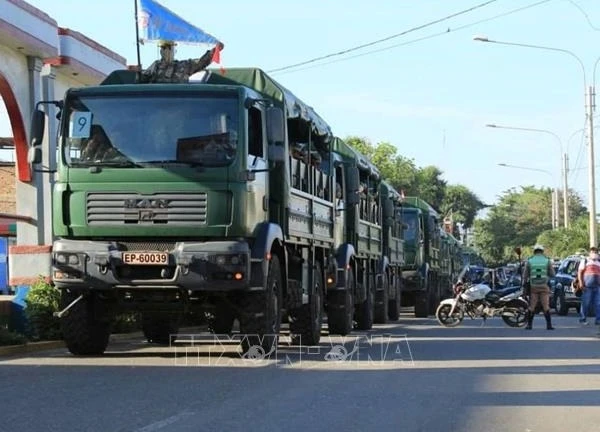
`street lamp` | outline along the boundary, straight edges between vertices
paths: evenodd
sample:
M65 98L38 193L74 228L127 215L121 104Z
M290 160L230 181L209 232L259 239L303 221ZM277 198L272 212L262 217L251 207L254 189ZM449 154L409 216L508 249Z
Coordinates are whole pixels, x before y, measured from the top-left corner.
M590 246L597 246L597 232L595 186L595 172L594 167L595 163L594 150L594 133L593 119L595 88L595 77L596 67L600 59L597 60L594 66L594 70L593 85L587 86L585 67L580 58L569 50L551 47L537 45L499 41L490 39L486 36L479 35L474 37L473 40L481 42L528 48L564 53L574 58L580 64L583 74L583 80L585 95L585 103L586 123L588 139L588 173L589 187L588 198L589 202L588 206L589 214L589 240Z
M552 193L552 228L554 229L558 228L559 222L558 223L559 215L559 207L558 188L554 186ZM552 182L556 183L556 179L554 175L549 171L541 169L527 167L509 164L503 163L498 163L498 165L503 167L510 168L532 171L541 172L551 176Z
M568 183L567 179L568 173L568 155L563 152L563 147L561 139L554 133L548 130L531 128L504 126L493 124L486 124L486 127L492 128L513 130L549 134L555 138L559 146L561 160L560 164L561 170L561 175L563 182L563 201L564 223L564 227L568 229L569 223L568 191ZM558 201L557 203L557 210L558 208Z

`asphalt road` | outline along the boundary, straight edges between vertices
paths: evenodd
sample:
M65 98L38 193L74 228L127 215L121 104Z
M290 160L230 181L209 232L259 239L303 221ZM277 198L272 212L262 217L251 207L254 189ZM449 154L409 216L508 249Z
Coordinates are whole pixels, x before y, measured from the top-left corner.
M266 358L242 359L236 350L238 341L218 340L207 334L183 335L187 342L168 347L155 347L138 340L113 341L104 357L74 358L64 348L26 356L0 359L0 380L3 399L0 410L0 431L250 431L475 431L546 432L576 430L581 432L600 431L600 343L595 326L580 327L576 316L554 317L555 331L546 331L541 315L535 319L533 331L506 327L500 319L466 322L459 328L443 329L432 319L415 319L404 313L399 323L378 326L373 330L345 338L325 336L319 348L301 349L286 346L285 336L277 351Z

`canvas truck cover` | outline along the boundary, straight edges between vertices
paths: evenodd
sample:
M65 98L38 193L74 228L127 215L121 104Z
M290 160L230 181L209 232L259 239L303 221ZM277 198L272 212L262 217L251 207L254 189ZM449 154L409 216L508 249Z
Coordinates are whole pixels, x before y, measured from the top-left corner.
M252 89L264 96L279 102L285 106L287 119L300 119L312 124L313 133L323 137L325 142L329 141L334 138L330 126L309 106L259 68L229 68L224 75L218 71L210 69L202 81L191 81L188 85L208 84L225 85L241 85ZM115 70L102 81L100 85L113 85L136 84L138 73L130 70ZM175 85L179 86L187 84L151 84L155 85Z
M263 70L256 68L231 68L226 70L225 75L213 70L209 70L209 74L205 82L214 84L235 85L242 85L248 87L265 96L280 102L285 106L286 112L288 119L301 119L311 124L313 128L313 132L321 136L333 138L332 132L330 126L315 112L313 108L304 103L288 90L268 75Z
M412 207L417 208L424 212L426 212L439 219L439 214L425 201L417 197L413 197L409 196L410 197L405 197L404 202L405 207Z

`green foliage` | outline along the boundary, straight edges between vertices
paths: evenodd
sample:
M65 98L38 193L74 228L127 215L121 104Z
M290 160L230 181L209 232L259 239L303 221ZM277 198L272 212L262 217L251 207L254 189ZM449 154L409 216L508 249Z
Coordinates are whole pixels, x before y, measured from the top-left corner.
M406 195L419 197L423 199L444 215L451 211L455 222L463 223L466 228L471 227L478 211L485 206L478 197L466 187L461 185L448 185L443 178L443 173L438 167L432 166L417 168L414 161L398 154L398 149L392 144L388 142L381 142L375 145L366 138L351 136L344 138L345 142L370 159L377 167L385 179L398 191L404 191Z
M468 227L472 227L476 216L479 211L486 207L484 203L473 192L463 185L447 185L445 189L445 195L441 207L442 214L446 215L451 214L455 223L461 223Z
M576 219L571 221L569 228L560 228L556 230L549 230L540 234L537 241L545 245L547 256L562 258L576 253L580 250L587 250L589 246L589 218L586 216L581 216Z
M432 207L441 212L441 209L446 192L447 182L442 179L442 171L438 168L434 166L428 166L420 169L417 172L415 189L414 194L428 202Z
M60 291L40 277L31 287L28 292L25 299L26 306L25 313L27 320L27 335L30 340L56 340L62 338L59 320L52 314L59 310L60 295Z
M0 327L0 346L15 345L21 345L26 343L27 339L24 335L17 333L9 331L6 327Z
M520 190L512 189L505 191L496 205L492 206L486 218L475 221L475 244L487 261L495 263L502 263L514 259L514 247L519 246L523 248L524 256L531 254L531 247L536 243L542 243L546 248L546 254L550 256L563 257L582 247L587 248L588 239L586 219L578 216L587 213L580 197L574 194L569 197L569 204L571 217L577 216L569 229L552 230L551 212L552 204L551 190L547 188L538 188L531 186L523 186Z

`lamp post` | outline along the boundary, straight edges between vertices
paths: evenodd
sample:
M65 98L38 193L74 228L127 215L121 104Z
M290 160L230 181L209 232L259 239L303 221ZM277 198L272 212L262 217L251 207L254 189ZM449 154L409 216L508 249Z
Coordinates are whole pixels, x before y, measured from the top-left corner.
M553 136L556 140L559 147L561 159L560 165L561 169L561 176L563 183L563 199L564 227L568 229L569 223L568 190L568 183L567 179L568 173L568 155L563 152L563 147L562 142L558 135L548 130L531 128L504 126L493 124L486 124L486 127L492 128L513 130L547 134ZM557 212L558 210L558 201L557 203ZM558 218L558 212L557 214L557 220Z
M596 67L600 59L597 60L594 66L594 84L588 87L586 77L585 66L579 57L569 50L551 47L520 43L499 41L490 39L485 36L476 36L472 39L476 41L511 46L522 47L564 53L574 58L580 64L583 74L583 79L585 98L585 104L586 122L588 141L588 188L589 231L589 240L590 246L597 246L597 232L595 186L595 171L594 167L595 163L594 151L593 120L595 89L595 77Z
M557 229L559 225L559 205L558 188L554 187L552 191L552 228ZM503 163L498 163L499 166L509 168L540 172L544 173L550 176L553 182L557 182L555 176L549 171L541 169L527 167L509 164Z

